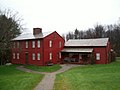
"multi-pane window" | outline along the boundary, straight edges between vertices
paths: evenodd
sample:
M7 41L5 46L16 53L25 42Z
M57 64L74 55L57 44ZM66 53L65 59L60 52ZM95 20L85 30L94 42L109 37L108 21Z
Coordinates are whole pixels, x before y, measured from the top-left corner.
M13 53L13 59L15 59L15 53Z
M20 42L17 42L17 48L21 47L20 46Z
M59 48L63 47L62 46L62 42L60 40L59 44Z
M61 58L61 52L59 52L59 58Z
M96 60L100 60L100 53L96 53Z
M28 48L28 41L26 41L26 48Z
M37 41L38 48L40 48L40 40Z
M40 53L37 54L37 59L40 60Z
M32 59L35 60L35 53L32 54Z
M49 43L49 47L52 47L52 41L50 39Z
M49 59L52 60L52 53L49 54Z
M17 59L19 59L19 53L17 53Z
M35 48L35 41L32 41L32 48Z

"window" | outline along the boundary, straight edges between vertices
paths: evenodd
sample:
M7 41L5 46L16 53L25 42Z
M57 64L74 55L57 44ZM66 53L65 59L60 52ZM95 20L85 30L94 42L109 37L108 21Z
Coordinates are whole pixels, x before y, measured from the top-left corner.
M15 42L13 42L13 48L15 48Z
M26 48L28 48L28 41L26 41Z
M32 54L32 59L35 60L35 53Z
M17 53L17 59L19 59L19 53Z
M40 40L37 41L38 47L39 49L40 47Z
M52 60L52 53L49 54L49 59Z
M59 58L61 58L61 52L59 52Z
M35 41L32 41L32 48L35 48Z
M52 47L52 41L50 39L49 43L49 47Z
M40 60L40 53L37 54L37 59Z
M96 60L100 60L100 53L96 53Z
M62 42L60 40L59 44L59 48L63 47L62 46Z
M15 59L15 53L13 53L13 59Z
M54 34L53 38L55 39L56 38L56 34Z
M21 47L20 46L20 42L17 42L17 48Z

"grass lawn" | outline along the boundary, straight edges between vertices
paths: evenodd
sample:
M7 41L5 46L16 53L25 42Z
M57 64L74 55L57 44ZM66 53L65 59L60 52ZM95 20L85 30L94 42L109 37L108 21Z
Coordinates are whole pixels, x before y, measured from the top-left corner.
M25 69L26 68L36 71L43 72L53 72L58 70L62 67L61 66L56 64L57 65L49 66L39 66L29 65L25 65Z
M115 62L109 64L103 65L90 65L78 67L74 68L63 73L57 75L56 78L54 86L54 89L52 90L120 90L120 58L116 58L119 59Z
M26 73L15 69L15 67L18 65L11 65L9 66L0 66L0 90L33 90L33 89L38 83L42 79L43 75L37 74Z

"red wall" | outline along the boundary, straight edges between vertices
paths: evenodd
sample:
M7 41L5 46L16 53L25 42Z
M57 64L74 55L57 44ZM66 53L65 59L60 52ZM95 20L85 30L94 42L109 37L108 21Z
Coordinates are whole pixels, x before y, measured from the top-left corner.
M28 52L28 63L27 64L33 64L38 65L42 65L42 57L43 59L42 55L42 51L43 47L41 42L43 41L41 38L40 43L41 44L39 49L37 46L37 40L34 40L35 42L35 48L32 48L32 42L33 40L27 40L28 42L28 48L25 47L25 45L26 41L19 41L20 42L20 48L17 48L17 46L16 44L16 47L16 48L12 48L12 54L14 52L16 54L16 58L17 58L17 53L21 54L20 55L20 59L16 60L18 59L14 59L12 57L12 63L22 64L26 64L25 60L25 53ZM41 54L40 59L41 60L37 60L37 53L40 53ZM32 60L32 53L35 53L35 56L36 60ZM18 42L17 40L16 43L17 44L17 41Z
M94 49L94 53L95 63L98 64L106 64L107 62L106 49L106 47L95 47ZM100 53L100 60L96 60L96 53Z
M95 47L94 50L95 60L96 58L96 53L100 53L100 60L96 60L96 64L106 64L111 62L112 61L108 59L108 54L109 54L111 49L109 41L108 42L106 47ZM111 60L111 56L110 54L110 58Z
M64 39L60 36L59 35L57 32L53 32L53 33L44 38L44 48L45 46L44 51L44 64L46 64L46 62L51 61L55 64L57 63L57 59L62 60L60 59L62 58L59 58L59 55L57 56L58 53L61 52L62 48L63 50L64 44ZM49 41L52 40L52 47L49 47ZM52 60L49 59L49 53L52 53ZM59 44L60 40L62 44L62 46L60 49ZM57 57L58 57L58 58L57 58Z
M28 62L27 64L38 65L45 65L48 60L49 62L49 54L51 51L53 58L52 56L52 61L55 65L57 62L57 53L59 53L63 48L64 44L64 40L57 32L53 32L53 33L49 35L43 39L39 39L40 40L40 48L37 47L37 41L38 39L32 40L27 40L29 42L28 48L25 47L26 41L26 40L20 40L19 43L20 41L20 48L17 48L17 43L18 41L13 41L16 43L16 47L15 45L16 48L13 48L12 49L11 58L11 62L15 64L26 64L25 53L28 52L28 59L29 57ZM32 41L35 41L35 48L32 48ZM35 53L35 60L32 60L32 53ZM40 60L37 60L37 53L40 53ZM52 46L50 49L49 45L49 41L52 40ZM62 43L62 47L60 49L59 46L59 41L63 42ZM17 53L21 54L20 55L20 59L17 60L16 58L17 58ZM13 53L15 53L16 55L15 59L13 59ZM59 59L60 61L60 58Z

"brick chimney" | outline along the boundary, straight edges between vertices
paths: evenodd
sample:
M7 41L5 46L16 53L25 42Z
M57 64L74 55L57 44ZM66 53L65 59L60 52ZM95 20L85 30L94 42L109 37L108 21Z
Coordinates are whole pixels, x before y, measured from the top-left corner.
M37 35L41 33L42 33L42 28L33 28L33 35Z

